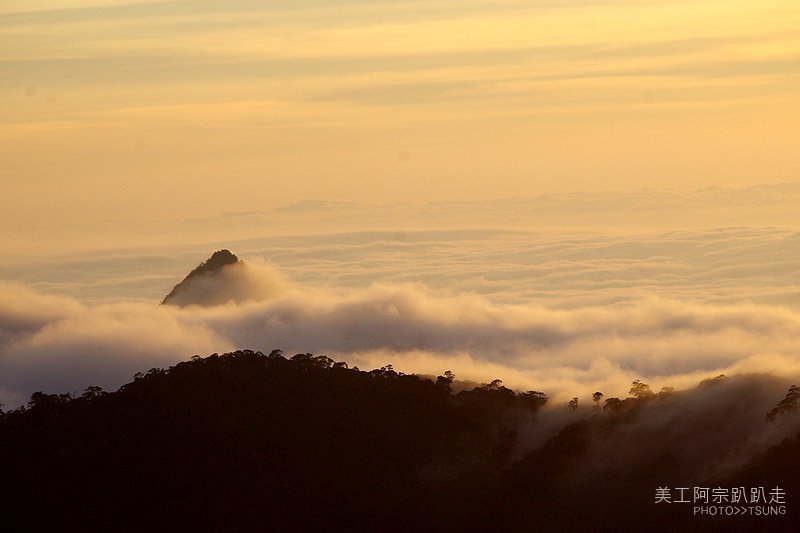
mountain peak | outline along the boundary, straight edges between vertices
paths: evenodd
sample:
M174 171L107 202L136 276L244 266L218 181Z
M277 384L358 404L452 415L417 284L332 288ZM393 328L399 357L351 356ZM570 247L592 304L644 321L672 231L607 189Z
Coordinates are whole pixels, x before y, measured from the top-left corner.
M211 257L206 261L202 263L190 273L188 277L204 272L217 270L228 264L231 264L239 262L238 257L227 249L223 249L213 253Z
M186 290L188 283L196 278L211 276L219 272L227 265L236 264L241 262L236 255L226 249L222 249L213 253L209 259L201 263L194 269L178 284L173 289L164 299L161 304L173 304L182 305L175 301L177 296Z

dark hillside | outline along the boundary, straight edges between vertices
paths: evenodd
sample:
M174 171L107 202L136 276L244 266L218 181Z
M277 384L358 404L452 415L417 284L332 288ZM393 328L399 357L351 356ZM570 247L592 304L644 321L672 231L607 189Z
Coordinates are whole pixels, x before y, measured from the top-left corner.
M37 525L91 523L112 527L230 530L341 525L403 528L453 524L489 499L487 482L506 465L514 442L516 417L535 410L546 401L542 394L516 394L497 384L452 396L449 376L433 381L396 373L390 367L365 373L319 355L299 354L288 360L275 351L271 355L242 351L184 362L168 370L153 369L112 394L90 388L81 398L35 393L28 408L6 413L1 424L0 462L6 487L13 487L14 510L31 509L25 520ZM441 515L442 505L455 506L453 515Z
M800 438L794 437L755 453L749 460L715 477L696 478L694 461L711 462L722 460L721 436L729 420L696 414L704 409L722 409L734 418L744 415L710 403L714 397L729 402L728 391L757 390L770 380L713 378L693 391L652 393L645 383L634 382L630 398L609 398L580 413L576 400L567 410L549 409L547 416L562 423L541 445L531 446L519 432L539 429L546 397L540 392L516 393L496 382L453 394L451 372L432 380L395 372L391 367L365 372L321 356L239 351L190 360L168 369L153 369L111 394L92 386L81 396L35 393L28 406L0 415L0 470L6 490L6 521L32 531L58 529L249 531L297 530L576 531L791 531L798 516ZM780 516L694 516L694 503L654 503L657 487L687 487L764 489L767 495L778 485L785 495ZM763 422L768 431L777 431L797 413L795 386ZM707 428L721 423L715 434Z

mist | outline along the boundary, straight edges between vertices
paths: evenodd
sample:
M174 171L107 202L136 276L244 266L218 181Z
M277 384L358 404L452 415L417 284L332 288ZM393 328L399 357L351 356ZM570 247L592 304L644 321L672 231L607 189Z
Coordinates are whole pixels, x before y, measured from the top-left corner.
M134 372L171 365L189 357L240 348L323 354L369 369L391 364L404 373L438 374L451 369L462 379L485 383L497 377L518 390L542 390L557 402L576 396L586 401L595 390L622 397L633 379L644 379L654 387L688 388L705 378L720 374L769 373L791 380L800 375L800 312L790 307L750 303L718 304L691 302L651 295L612 306L585 306L559 310L534 301L526 305L497 302L478 294L434 289L423 283L376 283L356 289L315 287L289 280L276 267L254 259L227 269L217 278L199 280L186 291L184 307L162 306L147 302L84 303L72 298L42 294L22 284L5 282L0 288L0 385L5 405L20 405L33 391L64 392L80 391L92 384L114 389L131 379ZM209 306L208 296L231 295L224 302Z

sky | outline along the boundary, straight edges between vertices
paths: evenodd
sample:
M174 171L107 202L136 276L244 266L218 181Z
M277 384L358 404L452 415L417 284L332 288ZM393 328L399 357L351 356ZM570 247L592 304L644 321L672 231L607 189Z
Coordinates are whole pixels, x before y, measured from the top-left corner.
M368 202L470 201L571 191L633 190L643 187L694 188L713 185L743 186L796 180L800 153L800 6L795 0L546 1L482 0L427 2L358 1L98 1L6 0L0 8L0 224L12 231L33 227L97 223L110 220L172 220L271 209L305 200Z
M499 378L513 388L542 390L559 401L601 390L622 397L633 379L681 389L718 374L771 373L778 397L800 376L800 219L800 3L792 1L405 1L148 2L6 0L0 9L0 404L22 405L33 391L78 392L92 384L115 390L138 372L201 355L241 348L322 353L367 369L392 364L400 371L437 375L451 369L459 378L480 383ZM198 304L179 308L158 303L193 267L224 247L246 261L195 289ZM203 305L207 294L230 294L226 305Z

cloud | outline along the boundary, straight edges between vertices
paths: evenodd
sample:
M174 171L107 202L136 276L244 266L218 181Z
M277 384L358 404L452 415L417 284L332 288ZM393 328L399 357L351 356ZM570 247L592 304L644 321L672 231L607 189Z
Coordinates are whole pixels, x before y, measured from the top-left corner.
M765 415L784 395L788 386L786 380L763 374L738 375L709 386L696 386L682 392L660 396L643 404L639 412L625 423L609 425L591 438L586 453L576 455L565 476L565 482L588 488L602 486L607 490L616 490L604 483L616 473L646 471L665 463L672 465L669 479L661 480L673 486L696 486L710 478L720 478L744 464L747 460L800 430L800 416L787 417L778 423L767 421ZM545 414L555 428L591 415L592 410L584 407L582 413L569 413L564 409L552 408ZM536 425L525 427L522 452L538 445L541 441Z
M222 239L221 230L236 238L199 244L190 241L174 245L108 252L79 252L46 258L5 258L4 277L26 283L42 292L75 296L83 301L131 299L159 301L190 268L208 257L208 250L227 246L252 264L261 259L278 268L282 276L299 284L336 289L361 289L376 283L400 284L410 282L460 293L477 293L492 302L567 309L621 305L653 294L665 299L721 305L749 302L797 307L800 302L800 265L795 261L800 248L800 235L795 226L711 227L647 230L648 217L637 218L637 201L643 210L652 209L652 193L637 199L637 195L586 195L577 199L510 199L504 212L501 203L431 204L426 208L420 205L370 206L334 205L310 211L232 215L185 223L184 232ZM716 203L728 194L732 198L724 212L733 217L736 209L752 212L758 208L744 197L773 206L777 221L784 209L775 207L775 197L783 194L794 202L800 201L791 188L775 187L766 192L756 188L734 194L730 191L666 196L664 202ZM634 211L608 214L621 225L642 228L632 235L619 228L575 231L551 225L587 217L595 200L615 211L619 202ZM329 233L292 234L288 226L314 228L318 218L330 221ZM368 227L370 217L382 230L337 232L347 223ZM545 220L549 204L567 202L557 220ZM285 230L287 234L244 238L266 226ZM692 222L691 212L669 208L665 216ZM492 221L500 226L503 219L528 229L479 227ZM416 226L426 218L432 230ZM475 228L463 228L464 220L477 224Z
M81 9L40 9L21 1L0 16L3 26L0 95L6 103L0 131L5 167L19 178L3 182L3 223L24 226L104 221L126 211L154 219L167 213L188 216L297 201L312 193L328 199L379 199L388 203L396 198L470 198L527 193L533 187L561 190L565 187L672 183L683 187L697 181L751 183L755 174L792 180L797 160L786 127L796 122L795 107L785 105L795 94L796 7L776 4L765 10L762 2L722 3L563 2L531 3L482 1L441 5L345 2L338 6L291 2L229 6L211 2L88 3ZM119 191L96 192L110 171L117 177ZM398 165L395 155L402 150L415 154L408 165ZM47 180L58 167L63 180ZM290 188L276 186L280 180L293 182ZM215 177L228 174L224 188ZM50 195L37 194L47 182ZM87 239L107 236L96 230Z
M113 389L132 379L133 374L157 366L170 365L194 353L204 354L234 348L230 343L202 324L188 322L179 315L149 304L125 303L84 306L68 298L46 297L17 285L2 284L1 288L4 311L0 317L0 331L5 332L0 339L0 402L14 406L37 390L52 392L81 392L85 387L94 384Z
M0 326L0 343L5 344L24 334L34 332L48 324L78 313L83 307L75 301L70 299L43 295L32 292L22 284L0 281Z
M39 389L55 392L79 390L95 383L110 389L129 381L133 373L155 366L167 366L193 355L242 348L320 353L369 368L392 364L400 371L439 374L449 369L464 379L485 382L498 377L514 388L542 390L559 401L576 395L586 401L594 390L624 396L632 379L645 379L657 389L666 385L683 389L718 373L771 372L788 378L800 376L800 312L789 308L749 303L714 305L650 296L618 305L555 309L539 304L517 305L494 302L477 294L456 294L417 283L377 283L361 289L314 288L286 281L269 265L252 263L247 268L231 269L209 289L216 293L228 288L235 294L260 294L260 298L214 306L178 308L141 303L82 304L68 298L44 296L17 284L2 284L3 306L0 315L0 386L8 397L24 397Z

